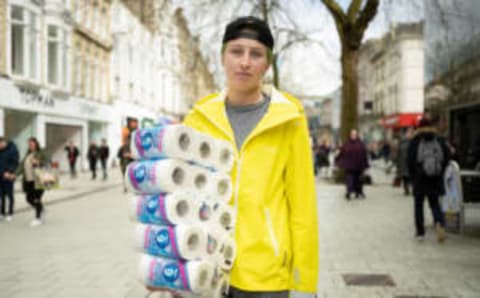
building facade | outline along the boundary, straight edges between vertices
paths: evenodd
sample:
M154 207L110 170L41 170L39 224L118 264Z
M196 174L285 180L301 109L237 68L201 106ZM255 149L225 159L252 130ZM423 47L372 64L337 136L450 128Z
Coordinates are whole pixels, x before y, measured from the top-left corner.
M458 0L451 1L439 0L436 4L425 2L425 34L426 40L425 63L425 72L426 84L425 88L426 106L434 118L438 119L441 132L445 135L456 149L459 163L462 168L472 168L475 162L474 148L480 146L480 125L478 120L480 116L480 55L478 49L480 45L480 28L477 24L480 19L480 1Z
M179 118L186 113L189 107L186 96L189 86L179 81L185 75L179 49L178 27L175 21L175 7L168 1L151 0L155 14L142 14L119 0L9 0L0 2L0 133L16 143L23 157L27 148L27 139L34 135L46 149L52 161L59 162L61 171L68 169L64 146L71 140L79 147L81 154L80 168L87 168L86 153L90 142L99 143L102 138L106 139L111 149L110 165L116 160L115 154L121 143L126 128L150 124L163 115Z
M381 138L390 139L405 128L415 126L424 109L424 98L423 94L424 74L423 23L401 23L393 26L389 32L379 40L367 41L362 47L359 59L359 71L360 83L359 90L360 98L358 107L360 118L360 131L365 135L366 139L377 140L382 127L386 128L385 133Z

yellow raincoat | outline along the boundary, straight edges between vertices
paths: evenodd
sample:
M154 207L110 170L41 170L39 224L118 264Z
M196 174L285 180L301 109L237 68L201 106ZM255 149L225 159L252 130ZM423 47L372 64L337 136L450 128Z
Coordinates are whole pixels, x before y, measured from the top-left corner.
M270 87L264 91L271 95L271 102L267 112L244 142L240 150L236 150L234 135L225 111L225 93L214 94L200 100L185 119L184 124L214 137L229 141L235 149L236 161L231 175L234 186L234 193L230 204L237 205L238 211L235 238L237 246L237 255L231 275L231 284L240 289L248 291L269 291L292 290L317 293L318 261L318 228L312 157L306 119L301 103L291 96Z

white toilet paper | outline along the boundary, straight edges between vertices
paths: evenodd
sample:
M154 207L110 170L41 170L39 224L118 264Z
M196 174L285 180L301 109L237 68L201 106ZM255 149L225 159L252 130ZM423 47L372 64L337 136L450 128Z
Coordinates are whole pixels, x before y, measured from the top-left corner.
M150 255L173 258L179 258L187 260L191 260L198 259L204 255L204 249L207 239L206 233L199 227L181 224L176 226L162 225L150 225L138 224L135 231L136 239L136 248Z
M214 147L216 143L214 138L208 135L198 132L197 132L195 136L194 150L194 162L206 167L215 167L215 162Z
M233 188L230 176L224 173L214 172L215 173L210 173L209 180L206 190L208 193L216 197L223 202L228 203L232 196Z
M202 225L208 225L214 220L215 216L215 212L214 208L215 202L211 200L201 200L196 202L197 207L196 208L198 211L197 215L196 215L194 220L198 223Z
M191 261L185 262L175 259L170 259L146 255L142 255L140 260L138 269L140 281L148 286L155 288L168 288L168 289L200 293L209 289L213 272L213 268L212 265L204 261Z
M235 156L234 150L232 146L229 142L222 140L216 139L214 144L213 151L213 158L214 162L213 166L217 171L225 173L229 173L231 171L234 164Z
M130 201L130 216L132 220L148 224L173 224L173 225L190 222L199 214L199 206L190 199L190 192L177 191L169 194L150 195L138 196L132 197Z
M192 129L186 126L178 124L170 124L153 127L137 129L133 132L131 140L131 150L135 158L149 159L154 158L176 158L184 160L189 160L193 158L194 149L193 144L196 144L195 137L196 132Z
M230 230L234 228L236 222L235 217L235 211L233 207L229 205L222 202L219 202L214 205L214 214L213 218L211 222L212 225L217 225L221 227L226 230Z
M220 241L221 244L219 249L220 259L219 267L223 270L227 271L228 272L232 269L234 261L236 254L236 249L235 240L227 234L226 233L221 236Z
M204 259L216 266L220 266L220 262L222 262L220 252L221 247L223 242L221 241L223 240L222 235L222 231L214 226L206 225L202 227L207 236L207 241L204 252Z
M208 170L204 168L197 165L189 165L188 174L188 176L190 180L187 184L192 185L195 192L208 192L209 186L209 184L213 183L211 180L212 176L212 173Z
M184 162L176 159L162 159L164 160L148 161L137 161L130 163L127 168L125 176L126 184L130 189L138 193L142 193L153 194L165 192L173 192L177 190L184 190L191 189L192 185L188 182L192 180L188 178L188 171L190 166Z
M228 292L229 286L229 279L227 275L222 273L218 274L216 274L212 279L211 290L212 288L211 294L207 297L218 298L223 298L225 294L229 293Z

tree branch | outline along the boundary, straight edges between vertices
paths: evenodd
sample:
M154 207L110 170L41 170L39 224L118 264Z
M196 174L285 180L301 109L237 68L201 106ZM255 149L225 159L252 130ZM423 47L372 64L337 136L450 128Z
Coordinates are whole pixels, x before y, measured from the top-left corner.
M364 8L360 13L360 14L355 23L356 26L361 34L362 36L369 23L375 16L377 14L377 10L379 5L379 0L368 0Z
M335 21L343 25L343 24L347 23L347 17L340 6L339 5L335 0L321 0L323 3L331 13L332 16L334 17Z
M353 25L354 21L355 23L356 17L361 8L361 3L362 5L363 0L352 0L347 12L348 19Z

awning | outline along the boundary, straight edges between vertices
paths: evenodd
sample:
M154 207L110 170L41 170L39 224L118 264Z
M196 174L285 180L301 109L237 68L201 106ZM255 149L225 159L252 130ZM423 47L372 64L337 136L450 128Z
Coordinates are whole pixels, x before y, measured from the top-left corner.
M386 128L399 128L412 127L417 125L419 120L422 116L422 113L407 113L403 114L396 114L387 116L380 120L382 126Z

